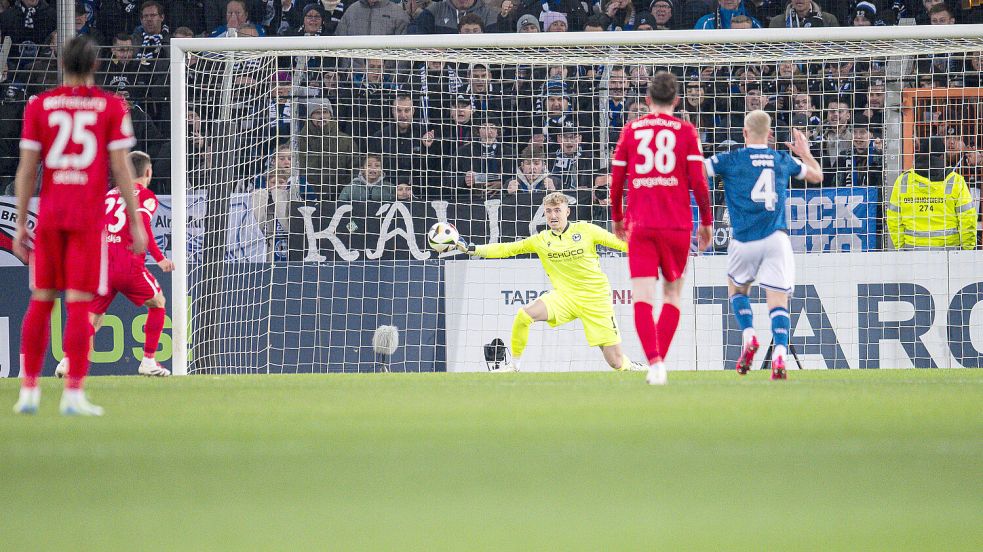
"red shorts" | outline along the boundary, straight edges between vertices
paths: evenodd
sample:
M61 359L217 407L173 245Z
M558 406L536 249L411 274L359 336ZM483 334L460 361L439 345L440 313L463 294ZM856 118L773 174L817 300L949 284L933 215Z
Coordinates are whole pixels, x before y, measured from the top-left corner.
M628 239L628 259L631 278L650 277L659 277L661 272L661 276L667 281L675 281L683 275L690 251L691 241L690 231L681 230L662 230L639 228L630 231Z
M141 306L161 291L160 285L155 278L146 268L140 260L132 263L109 271L109 284L107 293L101 294L92 301L90 311L96 314L104 314L114 299L117 293L121 293L135 305Z
M107 253L103 228L98 228L91 230L64 230L55 228L47 229L40 224L35 232L34 247L29 260L30 272L30 284L32 289L71 290L96 294L105 292L107 284Z

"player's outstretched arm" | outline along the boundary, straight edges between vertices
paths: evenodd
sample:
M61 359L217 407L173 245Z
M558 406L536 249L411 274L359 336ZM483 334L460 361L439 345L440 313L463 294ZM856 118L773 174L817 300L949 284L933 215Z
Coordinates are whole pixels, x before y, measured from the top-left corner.
M135 177L132 165L129 160L129 148L124 147L110 150L110 165L115 183L120 191L120 195L124 200L128 221L139 221L137 200L133 192L133 184ZM134 224L129 224L133 243L130 250L137 255L146 252L147 237L142 224Z
M587 227L591 233L591 236L595 244L604 246L618 251L625 252L627 251L627 243L615 235L603 228L591 223Z
M34 193L37 171L40 160L40 151L21 147L19 164L15 175L15 190L17 206L17 212L16 231L13 243L13 253L23 261L27 263L28 255L28 248L27 241L29 236L27 231L28 209L29 202Z
M464 244L463 240L457 244L458 249L468 254L476 257L491 258L505 258L535 252L532 243L532 238L526 238L522 240L512 242L480 245L476 246L473 244Z
M792 129L793 141L787 143L788 149L802 161L806 168L805 181L812 183L821 183L823 180L823 174L821 166L811 153L809 146L809 142L804 133L797 129Z

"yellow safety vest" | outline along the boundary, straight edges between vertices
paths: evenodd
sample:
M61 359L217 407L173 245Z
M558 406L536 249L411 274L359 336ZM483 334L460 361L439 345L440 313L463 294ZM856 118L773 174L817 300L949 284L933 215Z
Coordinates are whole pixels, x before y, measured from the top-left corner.
M909 248L950 248L975 249L977 242L977 211L975 203L963 177L953 171L942 181L934 182L910 170L902 173L895 181L890 200L887 205L886 220L891 239L896 249Z

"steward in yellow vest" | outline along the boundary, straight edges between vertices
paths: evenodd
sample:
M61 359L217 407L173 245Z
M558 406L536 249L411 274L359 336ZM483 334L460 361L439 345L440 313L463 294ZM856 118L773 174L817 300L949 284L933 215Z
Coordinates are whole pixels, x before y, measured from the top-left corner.
M912 169L902 173L895 182L887 208L886 223L895 249L928 248L950 249L961 248L967 250L975 249L977 242L977 210L972 196L963 177L955 172L950 172L942 181L933 181Z

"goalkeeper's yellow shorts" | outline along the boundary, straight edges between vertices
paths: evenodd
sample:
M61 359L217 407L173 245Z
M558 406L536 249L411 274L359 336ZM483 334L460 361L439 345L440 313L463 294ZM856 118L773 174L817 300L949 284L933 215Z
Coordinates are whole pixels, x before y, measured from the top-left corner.
M620 344L621 338L610 297L585 301L581 297L579 301L557 290L552 290L540 297L544 302L547 308L548 316L547 322L552 327L560 326L579 318L583 324L586 340L590 346L606 346Z

